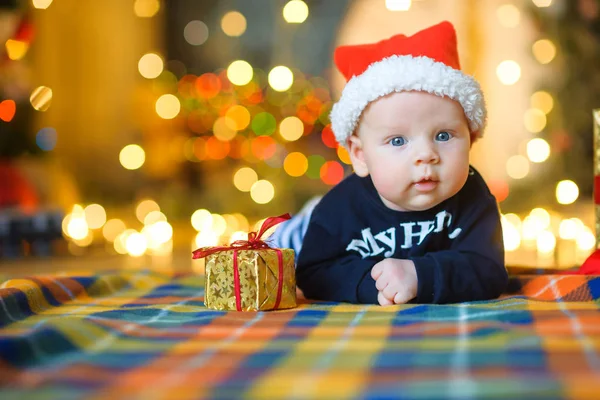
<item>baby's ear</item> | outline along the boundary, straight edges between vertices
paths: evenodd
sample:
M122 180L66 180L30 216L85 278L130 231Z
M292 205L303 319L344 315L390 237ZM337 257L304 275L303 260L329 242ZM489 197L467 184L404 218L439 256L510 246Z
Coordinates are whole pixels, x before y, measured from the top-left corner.
M362 143L360 139L356 134L352 134L348 139L347 146L348 144L348 149L353 168L356 174L361 177L365 177L369 175L368 167L365 161L363 147Z

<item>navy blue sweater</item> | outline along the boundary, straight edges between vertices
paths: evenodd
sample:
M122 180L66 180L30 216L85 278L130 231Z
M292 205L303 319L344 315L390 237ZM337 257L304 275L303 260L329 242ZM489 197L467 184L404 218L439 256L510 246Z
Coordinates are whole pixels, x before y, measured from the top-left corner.
M307 298L331 301L377 304L378 291L370 273L376 263L386 258L411 259L415 264L418 281L418 293L413 303L449 303L497 298L507 287L508 278L504 263L504 252L499 212L496 201L479 173L472 168L466 183L456 195L429 210L410 212L395 211L386 207L378 195L369 177L361 178L352 174L326 194L313 211L297 262L297 284Z

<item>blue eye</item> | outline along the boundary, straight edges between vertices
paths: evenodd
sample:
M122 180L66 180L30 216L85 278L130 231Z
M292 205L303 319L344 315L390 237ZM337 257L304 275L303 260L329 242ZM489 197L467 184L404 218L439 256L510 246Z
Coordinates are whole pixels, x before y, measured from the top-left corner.
M406 142L406 140L402 137L393 137L390 142L392 146L403 146Z
M436 140L441 141L448 141L452 137L450 133L443 131L441 132L439 132L436 136Z

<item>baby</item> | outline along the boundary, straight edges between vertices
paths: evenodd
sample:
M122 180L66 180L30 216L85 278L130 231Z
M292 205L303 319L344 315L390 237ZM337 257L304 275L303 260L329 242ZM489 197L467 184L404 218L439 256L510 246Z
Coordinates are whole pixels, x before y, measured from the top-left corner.
M486 118L486 110L483 94L477 81L460 71L455 30L449 22L443 22L408 37L401 34L374 44L338 47L335 52L335 63L348 81L331 113L332 129L338 142L348 149L354 172L331 190L307 213L300 214L275 232L272 239L277 247L293 247L297 252L297 285L308 299L388 305L407 303L445 303L491 299L497 297L505 290L508 278L504 263L504 253L500 217L497 204L480 174L469 165L469 151L472 143L482 135Z

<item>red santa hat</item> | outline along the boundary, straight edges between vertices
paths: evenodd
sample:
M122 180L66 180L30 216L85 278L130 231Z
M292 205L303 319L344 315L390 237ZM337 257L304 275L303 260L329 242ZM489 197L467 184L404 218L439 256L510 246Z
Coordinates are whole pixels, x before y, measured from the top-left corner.
M373 44L341 46L336 49L334 55L335 64L348 81L343 90L340 100L334 104L330 117L333 131L337 141L343 146L347 146L347 140L354 131L363 111L370 102L394 92L411 91L423 91L439 96L451 98L461 104L469 124L472 140L482 136L486 121L486 108L483 93L478 82L472 77L463 73L460 69L455 28L450 22L445 21L409 36L400 34Z

